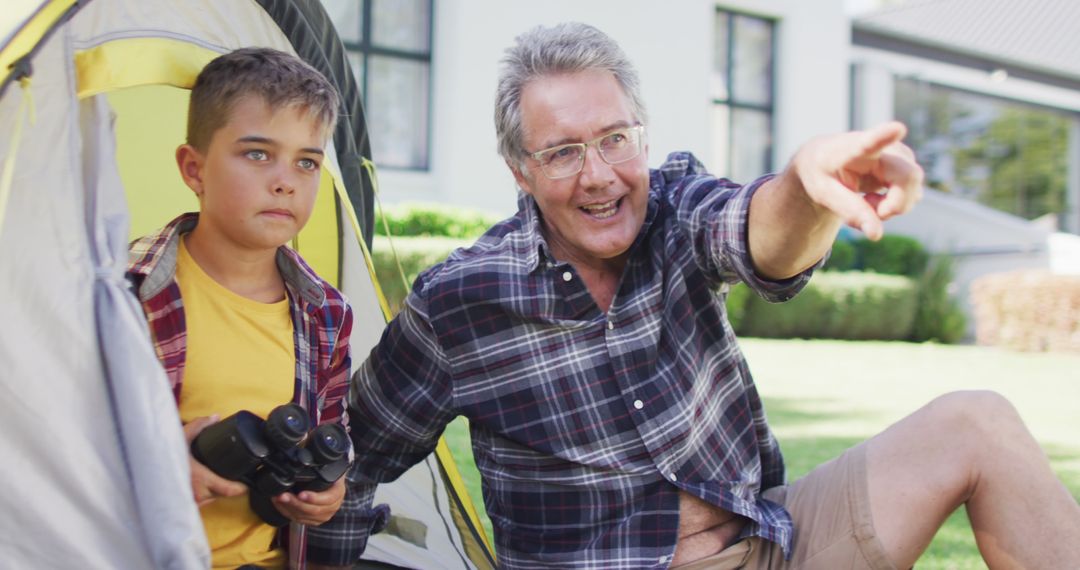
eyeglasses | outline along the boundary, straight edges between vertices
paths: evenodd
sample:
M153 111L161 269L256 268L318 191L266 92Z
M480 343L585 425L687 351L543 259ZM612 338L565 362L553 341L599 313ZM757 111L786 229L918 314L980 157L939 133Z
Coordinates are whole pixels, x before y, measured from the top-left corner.
M631 160L640 154L644 137L644 125L638 125L633 127L621 128L610 132L590 141L582 143L564 144L535 152L528 155L539 162L542 171L548 179L560 179L575 175L582 170L588 146L595 146L600 157L610 166Z

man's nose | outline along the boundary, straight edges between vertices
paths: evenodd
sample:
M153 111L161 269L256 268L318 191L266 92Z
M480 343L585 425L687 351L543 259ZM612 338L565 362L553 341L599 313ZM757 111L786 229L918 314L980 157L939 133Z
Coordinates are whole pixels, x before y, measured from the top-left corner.
M580 183L585 186L599 186L601 187L609 185L614 181L615 175L613 167L604 160L600 155L599 149L594 145L586 146L584 161L579 179Z

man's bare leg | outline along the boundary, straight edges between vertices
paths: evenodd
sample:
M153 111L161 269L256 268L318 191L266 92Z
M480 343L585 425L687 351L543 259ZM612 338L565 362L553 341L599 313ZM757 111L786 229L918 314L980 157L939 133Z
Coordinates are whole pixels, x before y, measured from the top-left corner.
M889 555L899 568L911 568L950 513L965 503L980 552L990 568L1080 568L1080 506L1051 470L1047 457L1026 428L1013 406L1004 398L992 392L959 392L940 397L866 442L870 501L874 525Z

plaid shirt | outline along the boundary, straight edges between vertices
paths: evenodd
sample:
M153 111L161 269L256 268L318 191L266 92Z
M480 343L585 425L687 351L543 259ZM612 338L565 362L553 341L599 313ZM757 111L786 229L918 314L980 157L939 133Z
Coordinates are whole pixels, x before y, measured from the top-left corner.
M317 276L295 251L284 246L278 249L276 261L286 286L294 332L296 367L294 402L307 410L312 425L336 421L348 428L347 416L343 413L351 363L349 345L352 323L352 311L341 293ZM178 242L181 235L190 232L198 222L198 214L184 214L155 233L136 240L130 245L128 275L146 314L154 347L169 379L175 398L179 403L186 353L186 328L183 304L175 276ZM347 564L359 558L370 532L377 532L385 523L385 506L370 510L365 507L372 502L371 489L348 487L345 499L335 518L316 528L292 523L288 535L290 567L302 568L305 558L327 564Z
M418 277L405 306L356 375L350 402L357 462L370 482L390 480L430 452L445 425L459 413L469 418L475 459L483 478L484 498L494 529L501 568L667 568L677 543L680 490L750 519L744 531L791 548L794 523L784 508L761 498L761 490L784 484L784 464L744 358L727 319L724 302L728 285L741 280L770 301L788 300L808 281L812 270L780 283L756 278L748 254L747 221L750 198L766 177L744 187L709 176L692 154L676 153L651 174L647 216L633 246L609 312L601 312L572 265L553 258L543 236L534 200L524 194L518 215L493 227L469 249L459 251Z

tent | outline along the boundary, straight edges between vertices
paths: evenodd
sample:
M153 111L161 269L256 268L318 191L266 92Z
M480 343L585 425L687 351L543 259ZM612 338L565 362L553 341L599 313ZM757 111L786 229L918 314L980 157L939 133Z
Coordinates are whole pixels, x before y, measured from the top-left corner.
M0 523L0 558L4 567L205 568L210 558L187 478L187 453L172 398L149 341L141 312L123 277L127 241L197 205L177 176L171 152L183 139L187 91L201 67L218 54L247 45L267 46L297 54L325 74L343 93L345 104L325 165L316 213L293 245L325 277L350 297L356 316L352 344L354 360L362 359L378 339L389 313L369 258L375 180L361 103L340 42L320 3L309 0L5 0L0 21L0 298L0 480L4 485ZM393 483L380 486L376 501L390 503L394 516L389 531L372 537L366 555L369 567L491 568L493 557L445 443L437 452Z

